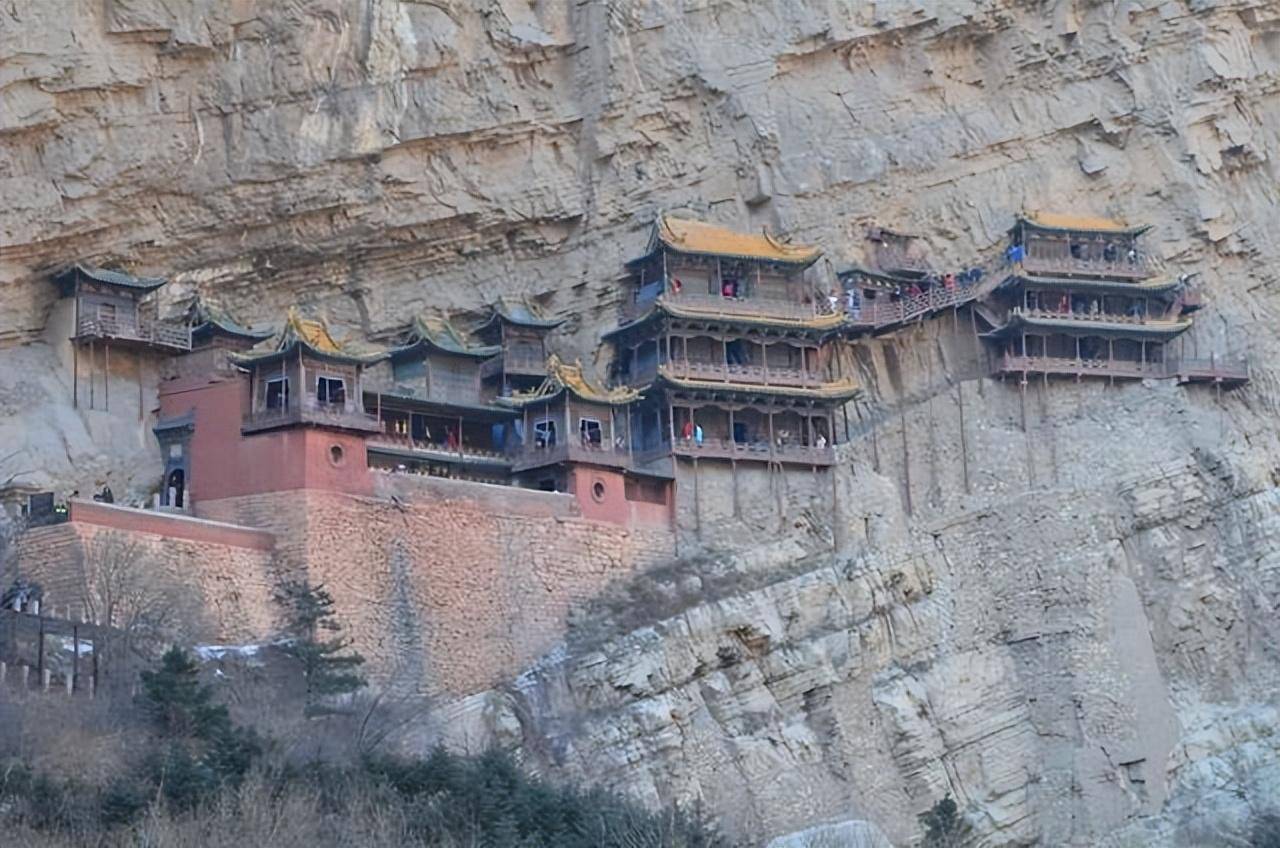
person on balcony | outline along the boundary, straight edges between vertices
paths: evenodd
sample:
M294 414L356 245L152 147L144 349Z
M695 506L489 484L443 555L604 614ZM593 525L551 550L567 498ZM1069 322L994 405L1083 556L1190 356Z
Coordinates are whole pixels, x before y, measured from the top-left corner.
M956 279L955 275L951 273L946 273L942 279L943 287L948 291L954 291L956 287Z
M694 424L692 420L686 420L682 428L681 436L683 440L688 441L694 438Z
M1108 242L1103 249L1103 257L1106 262L1115 262L1118 257L1118 248L1114 243Z
M816 438L815 444L817 448L821 449L825 449L827 445L827 440L824 434L819 432Z
M699 447L703 446L704 437L703 428L699 425L694 425L694 438L695 444Z

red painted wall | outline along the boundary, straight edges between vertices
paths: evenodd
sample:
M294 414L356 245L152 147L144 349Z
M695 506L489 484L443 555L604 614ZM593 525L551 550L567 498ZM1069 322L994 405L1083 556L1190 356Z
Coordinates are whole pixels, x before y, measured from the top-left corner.
M667 502L663 504L627 500L625 493L625 479L623 474L616 471L586 466L575 466L569 470L568 487L578 500L584 518L627 526L669 529L673 526L671 486L667 486ZM600 494L595 488L598 482L604 491Z
M69 505L69 522L93 525L122 531L152 534L159 537L182 539L198 542L270 552L275 544L275 536L270 532L180 515L113 505L72 498Z
M244 410L248 404L248 381L240 376L223 378L170 380L160 387L161 416L174 418L195 410L195 427L190 444L188 494L198 512L200 502L244 495L308 488L359 494L373 493L363 435L304 426L242 436L240 429ZM331 448L340 447L343 456L340 464L332 461Z

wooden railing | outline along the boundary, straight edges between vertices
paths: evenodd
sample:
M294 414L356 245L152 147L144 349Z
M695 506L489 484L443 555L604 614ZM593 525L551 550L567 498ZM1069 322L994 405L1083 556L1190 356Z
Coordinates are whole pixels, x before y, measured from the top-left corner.
M725 438L712 438L699 442L694 439L678 439L672 447L674 453L679 456L712 459L727 459L743 461L773 462L828 466L835 462L835 452L831 446L820 447L795 444L771 444L766 441L739 442Z
M524 469L562 462L572 462L602 465L625 468L632 464L633 455L624 442L620 444L604 444L584 443L579 439L550 445L540 446L536 444L528 444L513 451L511 455L515 470L519 471Z
M1042 309L1029 309L1021 307L1015 307L1010 311L1010 316L1020 315L1034 319L1072 321L1102 323L1117 323L1135 325L1142 325L1154 323L1162 323L1169 324L1174 323L1172 319L1160 319L1142 315L1134 315L1105 312L1090 313L1086 312L1060 312Z
M125 320L87 316L80 316L77 326L77 336L127 340L185 350L191 350L190 326L186 324L162 321L140 316L135 320Z
M1034 242L1028 245L1021 263L1025 271L1032 274L1052 276L1060 275L1085 274L1094 276L1138 279L1149 277L1161 270L1162 264L1157 256L1139 251L1131 258L1124 251L1115 259L1109 260L1100 256L1072 257L1057 247L1037 246Z
M396 434L383 432L370 438L368 444L372 447L382 447L421 454L424 459L438 459L442 461L453 461L496 464L510 464L511 458L506 452L476 447L468 444L463 440L461 444L452 446L423 440L416 440L405 434Z
M540 355L531 353L507 352L502 355L502 369L509 374L533 376L547 376L546 359Z
M818 375L805 370L759 365L744 365L695 360L685 361L677 358L658 367L658 371L665 376L683 379L740 383L805 388L819 388L826 382Z
M771 318L789 320L800 320L809 319L821 314L828 314L832 311L826 302L800 303L790 300L748 296L735 298L704 293L682 292L678 294L668 292L661 295L661 302L675 307L695 310L709 317L734 318ZM624 305L622 318L624 322L636 319L652 308L659 298L634 300Z
M308 396L300 404L295 403L283 408L260 409L247 414L242 423L242 432L246 433L303 423L377 433L381 433L384 425L375 415L357 410L350 410L341 405L321 403Z
M904 295L896 299L879 299L869 302L857 302L846 309L846 322L852 325L862 327L881 328L906 323L942 310L957 307L983 296L990 287L979 282L973 284L948 288L937 286L916 295Z
M1173 359L1161 362L1141 362L1137 361L1017 355L1005 354L997 364L997 373L1013 374L1020 373L1052 374L1077 377L1098 376L1126 379L1176 379L1180 382L1215 382L1237 384L1249 381L1248 361L1239 358Z

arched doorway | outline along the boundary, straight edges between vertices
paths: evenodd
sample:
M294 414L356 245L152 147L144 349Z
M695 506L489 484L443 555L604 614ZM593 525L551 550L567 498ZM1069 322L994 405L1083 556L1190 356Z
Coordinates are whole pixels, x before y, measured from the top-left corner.
M166 482L166 492L169 505L180 509L184 507L185 487L185 473L183 469L179 468L173 470L168 476Z

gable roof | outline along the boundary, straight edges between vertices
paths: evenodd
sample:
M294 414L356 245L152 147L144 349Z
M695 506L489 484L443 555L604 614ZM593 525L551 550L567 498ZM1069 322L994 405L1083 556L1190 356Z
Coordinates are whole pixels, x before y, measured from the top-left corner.
M280 360L300 348L313 357L344 364L369 364L385 358L387 353L349 342L337 342L324 319L307 319L302 317L295 308L290 308L285 325L274 342L265 349L230 355L234 361L243 365L267 363Z
M167 278L143 277L134 276L124 272L105 269L81 263L77 263L53 275L53 280L60 288L64 295L69 294L79 274L98 283L129 289L139 293L147 293L155 290L167 283Z
M596 384L587 377L580 361L570 364L563 361L555 354L551 354L547 361L548 376L538 388L528 392L518 392L506 397L498 398L500 402L519 407L552 400L567 392L587 402L611 405L623 405L642 398L641 393L635 389L623 387L608 389Z
M1019 217L1018 222L1041 230L1108 233L1115 234L1139 234L1149 229L1149 225L1132 227L1114 219L1091 216L1083 216L1045 212L1030 212Z
M483 345L476 342L471 335L460 330L447 317L431 317L415 316L408 331L406 343L390 350L389 355L393 357L401 357L417 351L424 347L447 353L477 358L489 358L502 352L501 345Z
M660 215L655 222L651 236L647 255L651 255L662 247L681 253L777 263L806 267L821 257L821 249L815 246L794 244L779 239L763 231L759 234L745 233L705 222Z
M259 342L271 337L274 332L270 329L255 330L238 322L225 311L216 305L197 298L193 303L189 311L189 318L192 324L192 337L220 334L238 339Z

